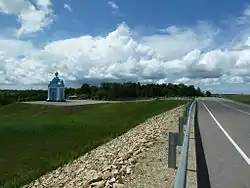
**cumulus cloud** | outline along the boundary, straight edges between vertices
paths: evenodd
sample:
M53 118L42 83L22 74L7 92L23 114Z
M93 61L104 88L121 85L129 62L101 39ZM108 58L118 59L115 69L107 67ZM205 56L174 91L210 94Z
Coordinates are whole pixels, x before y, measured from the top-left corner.
M92 36L88 35L62 40L54 41L40 48L35 47L33 43L29 41L25 41L5 39L0 39L0 84L47 84L55 71L59 71L61 77L68 83L80 83L84 82L95 83L99 83L103 81L139 81L145 83L165 83L169 82L202 85L208 87L224 83L250 83L250 35L247 31L242 38L236 42L228 41L221 49L220 45L216 45L216 37L224 35L223 31L204 23L200 23L196 26L191 28L186 28L174 26L161 30L161 35L143 36L139 38L135 38L131 29L128 25L122 23L113 31L104 36Z
M53 14L52 7L51 9L52 4L50 0L35 0L33 5L30 0L1 0L0 3L0 12L11 15L15 15L22 26L17 30L17 35L21 36L20 35L32 33L39 31L40 31L44 28L48 27L49 25L53 23Z
M196 49L204 50L211 45L214 41L214 37L218 34L217 30L207 25L208 24L200 23L197 27L190 29L192 28L181 28L176 26L172 26L165 29L161 29L162 34L160 35L156 35L144 37L142 38L142 42L147 45L154 49L157 53L163 56L164 56L165 60L172 60L177 59L182 57L186 54L193 51L198 50Z
M70 5L66 4L64 4L64 8L68 10L70 12L72 12L72 9Z
M109 1L108 4L110 6L114 9L117 9L115 10L119 9L119 7L115 2L111 1Z

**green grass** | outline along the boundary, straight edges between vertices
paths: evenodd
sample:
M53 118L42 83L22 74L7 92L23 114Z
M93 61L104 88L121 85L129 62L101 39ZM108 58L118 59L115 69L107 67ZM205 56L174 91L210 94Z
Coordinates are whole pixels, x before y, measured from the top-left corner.
M151 101L149 102L123 103L121 104L103 104L80 106L71 106L65 107L22 104L13 104L0 108L0 187L4 188L15 187L19 187L37 178L43 174L56 168L61 165L73 160L101 144L105 143L127 131L131 128L144 121L148 118L186 103L186 101Z
M234 94L229 94L227 95L223 95L224 98L232 100L243 103L250 104L250 95L236 94L238 95Z

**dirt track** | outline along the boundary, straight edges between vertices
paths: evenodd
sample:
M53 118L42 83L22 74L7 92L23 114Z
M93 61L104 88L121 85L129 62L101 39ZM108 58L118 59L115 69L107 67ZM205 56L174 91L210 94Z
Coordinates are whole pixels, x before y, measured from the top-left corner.
M144 100L140 100L122 101L110 101L92 100L68 100L65 102L56 102L38 101L33 101L23 102L21 103L35 104L50 105L63 106L67 106L84 105L94 104L105 103L113 103L130 102L137 102L148 101L157 100L155 99L146 99ZM162 98L158 100L187 100L187 98L180 98L174 97L176 98Z
M65 102L54 102L38 101L34 101L24 102L22 103L34 104L51 105L63 106L67 106L84 105L92 104L107 103L117 103L117 101L104 101L88 100L68 100Z

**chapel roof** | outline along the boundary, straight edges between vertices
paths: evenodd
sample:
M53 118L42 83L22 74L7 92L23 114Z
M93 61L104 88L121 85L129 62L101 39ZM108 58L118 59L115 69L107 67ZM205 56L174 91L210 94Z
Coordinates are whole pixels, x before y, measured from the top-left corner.
M58 71L57 73L56 71L55 76L50 82L48 86L49 87L64 87L64 82L61 78L60 80L58 76Z

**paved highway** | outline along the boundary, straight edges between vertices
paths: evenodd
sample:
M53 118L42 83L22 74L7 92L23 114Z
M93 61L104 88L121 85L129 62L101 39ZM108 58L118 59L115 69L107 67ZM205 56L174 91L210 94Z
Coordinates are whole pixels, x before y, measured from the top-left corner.
M199 100L198 105L198 120L201 138L203 146L209 177L211 188L250 188L250 106L221 99L206 99L204 100Z

